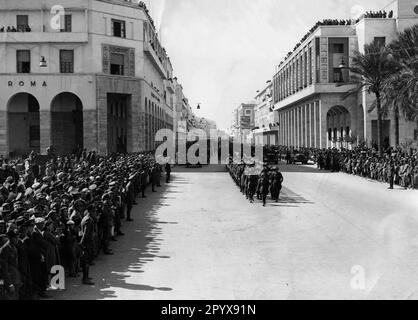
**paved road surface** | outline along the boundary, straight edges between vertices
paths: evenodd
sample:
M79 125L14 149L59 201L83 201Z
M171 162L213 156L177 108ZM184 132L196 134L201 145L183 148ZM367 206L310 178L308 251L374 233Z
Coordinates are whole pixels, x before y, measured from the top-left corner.
M199 173L195 170L173 173L173 182L144 200L140 199L134 213L135 223L123 226L127 235L113 245L115 256L100 257L91 271L97 285L93 287L79 286L79 280L69 280L66 291L53 294L58 299L317 299L335 299L418 298L418 191L390 190L383 184L344 174L320 173L312 168L296 166L282 166L285 171L285 186L280 203L270 203L263 209L260 203L249 204L226 172Z

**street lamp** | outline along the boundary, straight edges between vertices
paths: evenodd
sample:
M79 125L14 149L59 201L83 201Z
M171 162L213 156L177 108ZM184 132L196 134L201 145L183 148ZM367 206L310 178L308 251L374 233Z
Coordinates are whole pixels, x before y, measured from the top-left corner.
M347 65L344 59L344 57L342 57L342 60L340 65L339 66L340 69L346 69L347 67Z
M42 56L40 62L40 67L43 68L47 67L47 63L45 58L46 57Z

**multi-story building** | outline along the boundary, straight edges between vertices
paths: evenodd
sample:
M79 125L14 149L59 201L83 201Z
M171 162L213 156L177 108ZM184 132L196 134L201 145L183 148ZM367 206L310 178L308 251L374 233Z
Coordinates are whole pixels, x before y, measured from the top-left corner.
M374 41L387 44L394 40L399 32L418 23L418 3L414 0L398 0L383 9L386 13L377 18L372 18L364 15L359 19L350 23L338 24L327 23L318 26L305 36L303 41L294 49L278 67L273 80L274 108L277 112L280 125L279 134L279 144L296 147L313 147L320 148L344 146L344 143L363 142L371 144L377 140L377 116L376 111L368 113L374 97L366 92L346 97L346 93L355 86L349 83L352 75L348 68L352 65L352 59L356 51L363 52L365 45ZM412 141L417 138L414 124L401 118L397 127L393 118L389 117L384 122L383 133L386 144L395 145L395 130L399 130L400 140Z
M255 112L256 102L251 102L249 103L242 103L235 109L233 113L233 117L231 129L233 136L237 137L241 137L245 140L251 137L251 133L255 126Z
M255 98L256 104L254 111L254 115L255 119L254 121L255 129L253 130L253 134L255 142L265 145L276 145L278 141L278 126L277 117L278 113L274 111L272 86L272 82L268 81L267 85L260 91L258 91Z
M158 129L173 126L174 88L171 80L173 69L165 51L158 38L153 21L144 4L118 0L62 0L58 2L50 0L0 0L0 30L0 154L9 155L24 154L34 150L44 154L51 145L56 153L67 154L79 146L101 153L149 151L155 149L154 136ZM13 32L15 28L22 32Z

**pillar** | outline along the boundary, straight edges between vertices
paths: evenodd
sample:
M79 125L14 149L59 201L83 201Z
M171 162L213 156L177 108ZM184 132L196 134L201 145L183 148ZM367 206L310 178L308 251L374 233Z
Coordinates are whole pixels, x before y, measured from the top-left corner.
M49 108L48 110L40 110L40 152L43 156L47 154L47 150L51 145L51 116Z

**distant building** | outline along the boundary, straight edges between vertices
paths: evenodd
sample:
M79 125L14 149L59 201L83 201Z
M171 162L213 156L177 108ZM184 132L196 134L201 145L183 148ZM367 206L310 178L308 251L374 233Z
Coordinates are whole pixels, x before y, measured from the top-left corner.
M278 113L274 111L273 98L272 83L270 80L267 85L264 89L258 92L256 98L255 96L256 104L254 114L255 119L254 122L255 127L253 131L253 138L257 143L265 145L276 145L278 142L278 134L279 126L277 118Z
M233 115L233 119L231 127L232 132L235 137L240 136L247 136L255 127L255 111L256 103L242 103L234 110Z
M345 94L354 87L350 84L351 74L348 69L352 64L352 58L356 51L364 52L364 46L374 41L378 41L383 44L388 44L397 37L399 32L418 23L418 3L414 0L397 0L385 8L385 13L380 17L362 16L359 20L350 24L338 25L321 25L311 32L301 43L279 66L273 80L274 108L278 113L279 131L279 144L296 147L311 147L322 148L347 146L351 143L366 142L370 145L377 140L377 112L368 113L369 108L374 100L373 96L365 92L344 99ZM391 114L383 122L383 137L387 145L395 146L395 131L399 129L400 143L417 143L416 124L402 118L396 119Z

